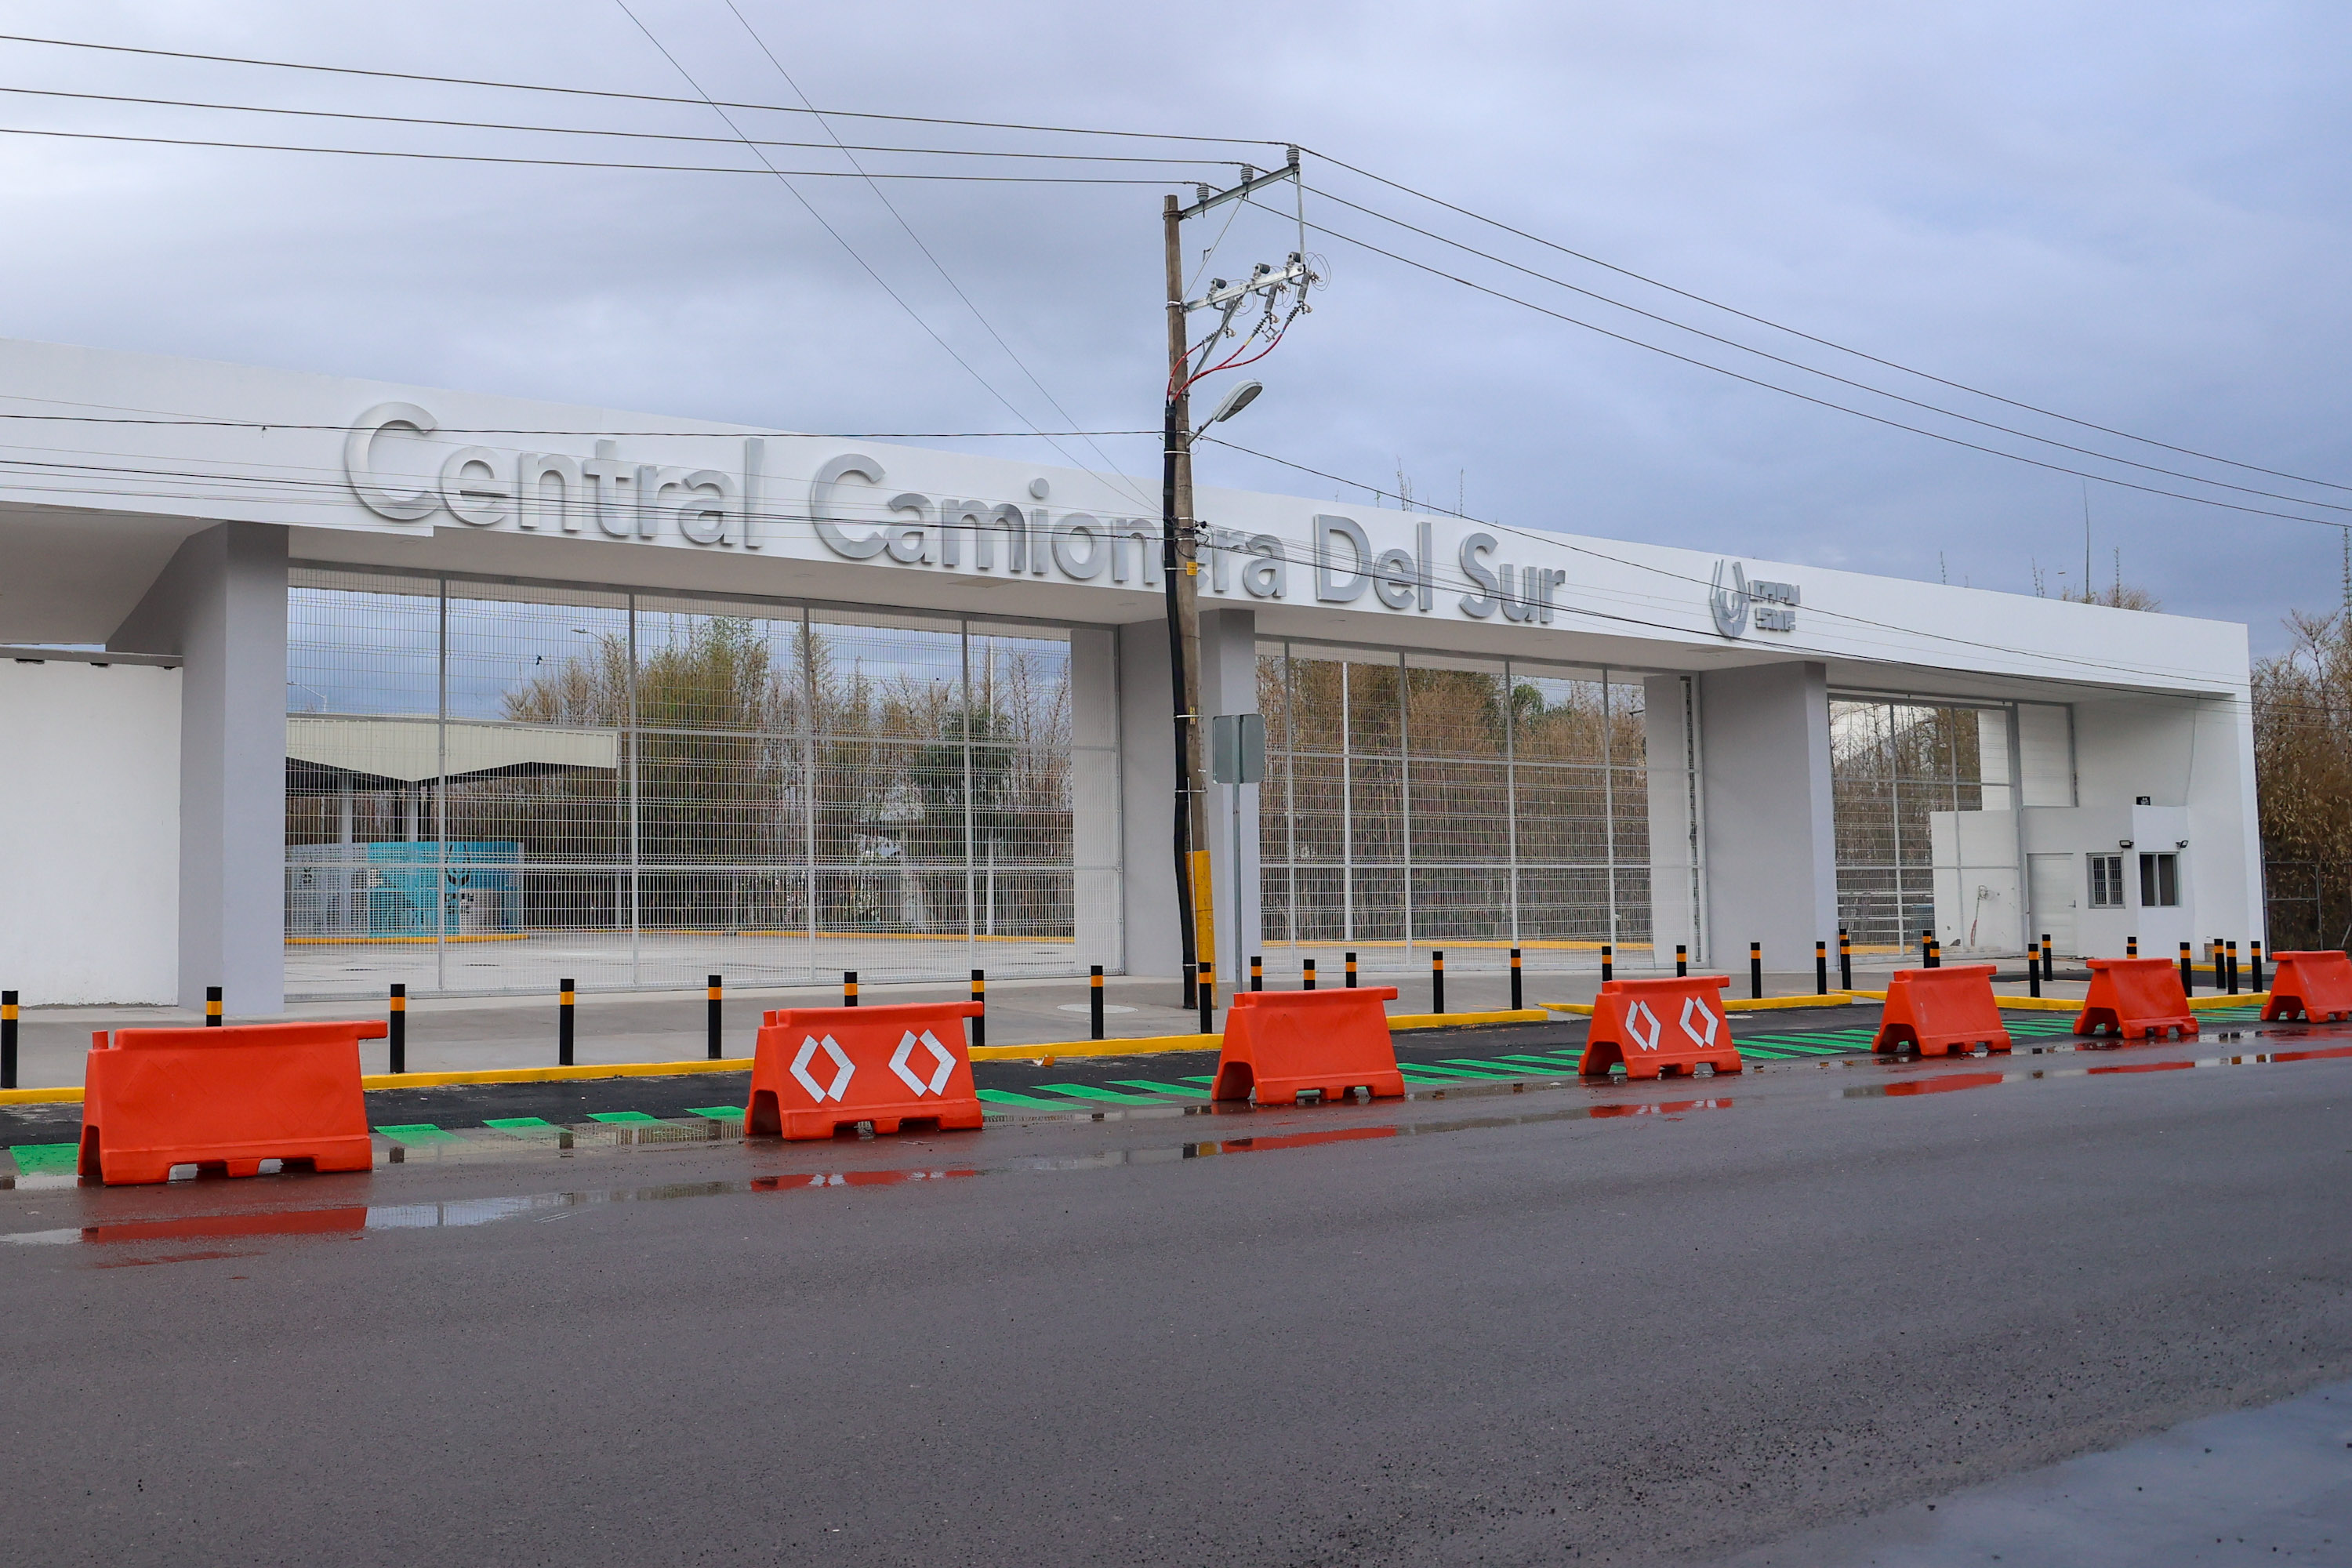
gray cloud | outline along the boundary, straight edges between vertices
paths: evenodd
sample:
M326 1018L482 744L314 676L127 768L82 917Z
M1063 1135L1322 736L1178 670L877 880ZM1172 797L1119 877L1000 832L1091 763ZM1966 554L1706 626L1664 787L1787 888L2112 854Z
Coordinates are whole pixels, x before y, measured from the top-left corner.
M2325 8L1987 5L1945 14L1834 5L1278 6L1222 30L1210 16L1065 5L797 6L739 0L815 101L833 107L1297 140L1586 251L1847 343L2092 420L2350 484L2343 384L2347 17ZM1008 429L1009 416L772 179L326 158L3 138L12 209L0 332L818 429ZM1320 239L1332 283L1262 374L1270 390L1233 433L1250 447L1384 485L1402 468L1426 496L1507 521L1856 567L2031 592L2030 563L2081 578L2083 490L2079 481L1865 424L1679 364ZM1158 187L902 184L888 195L1070 415L1089 429L1152 426L1160 374ZM12 31L662 93L683 84L614 5L400 7L19 5ZM2173 610L2248 620L2263 647L2284 607L2331 608L2339 595L2338 533L2092 485L2094 568L2152 586ZM725 135L709 110L387 83L0 45L0 85ZM571 140L8 99L0 124L562 156ZM1031 420L1060 421L866 188L813 179L800 188L875 268ZM1895 380L1368 186L1309 159L1314 183L1589 287L1864 379ZM715 95L786 102L790 93L719 0L632 0L643 19ZM1733 356L1312 202L1314 219L1605 325L1727 363ZM1912 382L1903 391L2156 463L2326 497L2065 428ZM1204 480L1322 495L1332 486L1223 450L1202 458ZM1235 272L1292 243L1285 224L1253 211L1235 221L1214 266ZM848 139L1041 147L1044 140L837 121ZM618 158L740 163L730 148L599 142ZM1151 440L1105 441L1131 472L1153 470ZM751 115L763 134L805 134L797 117ZM777 152L788 167L837 167L833 153Z

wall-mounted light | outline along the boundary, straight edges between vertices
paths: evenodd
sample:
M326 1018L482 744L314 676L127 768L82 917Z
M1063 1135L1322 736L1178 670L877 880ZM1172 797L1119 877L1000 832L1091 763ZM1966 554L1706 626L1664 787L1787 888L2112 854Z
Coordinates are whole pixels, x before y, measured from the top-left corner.
M2176 849L2184 849L2188 847L2189 841L2186 838L2176 840Z
M2118 839L2118 846L2120 849L2128 850L2134 847L2135 840L2128 838Z

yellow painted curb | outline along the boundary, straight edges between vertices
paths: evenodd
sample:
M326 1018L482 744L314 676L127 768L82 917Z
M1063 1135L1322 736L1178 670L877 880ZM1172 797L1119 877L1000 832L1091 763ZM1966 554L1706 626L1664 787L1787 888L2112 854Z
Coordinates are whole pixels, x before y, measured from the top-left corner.
M1883 1000L1883 994L1862 992L1832 992L1825 994L1809 994L1794 996L1755 998L1731 998L1722 1002L1726 1013L1834 1007L1853 1005L1858 996ZM1591 1016L1596 1008L1591 1004L1548 1003L1542 1005L1546 1009Z
M1387 1021L1391 1031L1422 1029L1479 1025L1549 1021L1549 1014L1545 1008L1539 1007L1514 1010L1508 1009L1477 1012L1391 1016Z
M2219 1010L2245 1005L2266 1005L2271 999L2271 992L2195 997L2189 998L2191 1011Z
M0 1090L0 1105L54 1103L78 1103L84 1099L84 1090L79 1087L56 1088Z
M744 1072L752 1068L751 1058L646 1063L604 1064L365 1075L360 1080L364 1090L444 1087L463 1085L569 1081L644 1077L673 1077L709 1072Z
M1192 1035L983 1047L969 1050L971 1060L1016 1060L1072 1057L1110 1057L1220 1049L1223 1042L1221 1034Z

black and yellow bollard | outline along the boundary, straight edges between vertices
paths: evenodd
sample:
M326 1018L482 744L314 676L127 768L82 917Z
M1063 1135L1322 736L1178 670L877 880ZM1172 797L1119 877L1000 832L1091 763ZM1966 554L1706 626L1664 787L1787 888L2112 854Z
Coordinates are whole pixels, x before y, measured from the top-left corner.
M389 987L387 1026L388 1072L397 1075L405 1073L405 1030L406 995L404 983L392 983Z
M575 1021L574 1017L575 994L573 979L566 977L559 981L559 1065L566 1068L574 1065Z
M1687 945L1677 943L1675 950L1675 973L1677 977L1686 976L1688 973Z
M2252 940L2250 946L2250 991L2260 994L2264 989L2263 970L2263 942L2259 940Z
M1343 984L1346 988L1355 988L1358 984L1358 974L1357 953L1351 950L1344 953L1344 972Z
M222 987L215 985L205 988L205 1026L211 1027L222 1026L224 1021L223 994Z
M984 1047L986 1042L984 969L973 968L971 972L971 1002L982 1010L969 1020L971 1042L973 1048Z
M1316 962L1312 957L1303 960L1302 973L1303 989L1310 992L1317 989Z
M715 1061L722 1058L723 1009L723 984L721 975L714 973L707 976L706 1010L707 1058Z
M1204 958L1198 963L1196 989L1199 1016L1199 1033L1205 1036L1213 1033L1214 986L1214 967L1213 960Z
M0 991L0 1089L13 1089L17 1087L18 1065L19 994L16 989Z
M1252 955L1250 970L1250 989L1254 992L1262 992L1264 988L1263 955Z
M2179 943L2179 963L2184 995L2194 995L2193 950L2191 942L2183 941Z
M1105 1010L1104 973L1102 964L1090 965L1089 979L1090 1038L1098 1041L1105 1038Z
M2234 939L2227 942L2228 965L2227 990L2229 994L2238 994L2240 991L2240 977L2238 944Z
M2139 957L2138 940L2135 934L2126 937L2126 958L2136 958Z
M1940 942L1930 934L1925 941L1923 949L1924 958L1924 966L1930 969L1940 967Z
M1851 992L1853 987L1852 959L1852 943L1849 929L1841 925L1838 938L1840 985L1842 990Z
M1446 1011L1444 988L1445 977L1444 953L1442 950L1432 950L1432 1013L1442 1015Z
M1923 930L1919 946L1921 967L1936 967L1932 954L1933 942L1933 933L1931 930Z
M1521 948L1516 947L1509 949L1510 978L1510 1008L1514 1011L1524 1010Z
M2042 969L2041 965L2042 943L2029 942L2027 970L2029 995L2039 998L2042 993Z
M853 1007L859 1005L859 992L857 972L848 971L843 974L843 1006Z
M1751 941L1749 947L1749 974L1751 989L1751 999L1760 1000L1763 995L1763 971L1760 942Z
M2041 964L2042 977L2044 983L2054 982L2054 952L2051 933L2041 933Z
M1613 979L1613 943L1603 943L1601 947L1601 977L1604 984Z
M1825 995L1829 994L1827 944L1826 940L1817 939L1815 945L1816 994Z

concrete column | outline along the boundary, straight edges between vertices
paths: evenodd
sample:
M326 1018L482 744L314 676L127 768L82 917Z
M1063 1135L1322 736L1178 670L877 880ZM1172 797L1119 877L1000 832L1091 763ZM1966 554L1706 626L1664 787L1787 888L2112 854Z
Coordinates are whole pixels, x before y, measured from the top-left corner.
M178 990L182 1006L199 1007L207 985L221 984L229 1016L275 1015L284 1009L285 762L287 651L287 533L281 527L231 521L190 537L107 644L110 649L182 656Z
M1698 679L1698 696L1706 962L1717 972L1744 973L1748 942L1761 941L1768 969L1809 970L1816 939L1835 939L1835 870L1826 668L1818 662L1790 662L1706 673Z
M1215 893L1216 964L1226 986L1246 986L1248 955L1260 950L1263 906L1260 893L1259 784L1227 785L1212 783L1210 805L1212 879ZM1201 616L1202 689L1205 717L1258 712L1255 611L1246 608L1203 609ZM1237 807L1239 854L1235 854Z
M1097 963L1115 973L1126 967L1123 937L1125 912L1120 889L1121 838L1120 742L1117 631L1104 627L1078 627L1071 634L1071 662L1073 859L1076 961L1080 968Z
M1128 973L1177 978L1181 967L1181 936L1177 916L1173 856L1174 783L1172 720L1166 627L1157 619L1118 627L1121 815L1121 883Z

